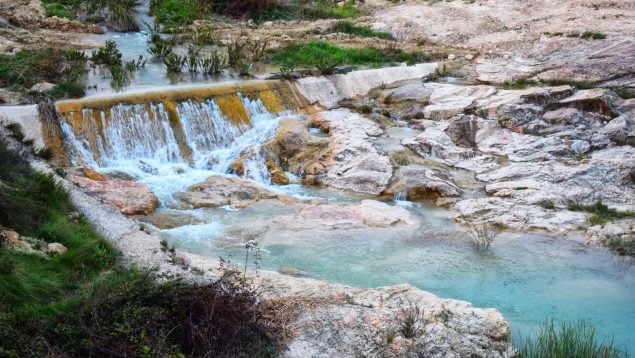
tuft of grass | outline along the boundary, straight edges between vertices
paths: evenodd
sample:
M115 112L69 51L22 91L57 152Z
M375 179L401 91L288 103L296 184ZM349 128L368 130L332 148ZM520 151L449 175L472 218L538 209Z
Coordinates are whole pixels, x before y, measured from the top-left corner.
M77 51L71 50L64 50L48 48L33 50L23 50L13 55L0 55L0 86L26 91L36 84L42 82L58 83L65 82L79 82L83 80L87 72L87 58Z
M611 341L598 342L595 329L589 322L582 320L574 322L564 322L557 325L552 319L548 319L543 325L540 330L535 336L531 336L521 343L522 347L519 351L518 357L523 358L565 357L588 358L595 358L599 357L608 358L615 358L628 357L628 353L618 350Z
M591 31L586 31L582 33L581 32L580 37L588 39L593 39L597 40L602 39L606 39L607 37L607 35L603 33Z
M391 33L387 32L380 31L376 31L367 26L358 26L347 20L343 20L338 22L332 26L329 30L331 32L335 32L348 34L360 37L366 37L386 39L390 40L394 39Z
M602 225L606 223L611 220L629 217L635 217L635 211L619 211L615 209L611 209L600 201L599 201L592 205L584 205L576 203L569 203L567 208L572 211L583 212L587 212L592 214L587 219L588 222L593 225Z

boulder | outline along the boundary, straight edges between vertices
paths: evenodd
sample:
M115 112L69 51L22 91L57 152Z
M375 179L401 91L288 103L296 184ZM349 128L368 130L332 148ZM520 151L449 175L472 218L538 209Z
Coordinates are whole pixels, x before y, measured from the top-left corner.
M316 113L311 119L312 125L329 133L329 143L324 153L314 162L307 166L305 182L331 186L336 188L377 195L384 191L392 175L392 169L389 156L385 153L379 151L373 144L373 139L383 133L382 129L375 123L359 114L346 109L338 109Z
M49 243L47 246L47 250L46 250L49 255L57 255L65 253L68 249L63 245L59 243Z
M158 206L159 202L155 194L143 184L133 181L113 179L111 180L93 180L89 178L73 175L68 175L70 180L88 193L96 196L101 199L104 203L121 212L127 215L136 215L140 214L145 215L151 213Z
M277 200L290 203L295 200L284 195L273 192L264 188L252 181L236 177L228 177L215 175L208 178L203 182L196 184L188 188L187 192L180 194L179 199L195 208L214 207L229 206L233 208L243 208L262 200Z
M395 173L392 184L384 193L393 196L400 193L405 193L406 199L415 201L418 200L435 199L441 197L453 197L460 196L462 192L460 188L449 180L442 172L420 166L413 165L400 167Z

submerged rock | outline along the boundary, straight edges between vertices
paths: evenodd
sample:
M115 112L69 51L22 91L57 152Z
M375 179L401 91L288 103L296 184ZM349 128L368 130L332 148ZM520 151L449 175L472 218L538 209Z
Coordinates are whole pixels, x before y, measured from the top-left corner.
M293 198L267 190L255 182L235 177L228 177L217 175L208 177L204 182L196 184L188 188L188 191L179 195L180 200L196 208L229 206L235 208L243 208L262 200L272 200L274 199L289 203L294 202Z
M393 206L374 200L364 200L360 203L353 205L343 205L323 203L311 204L302 204L298 206L296 214L277 217L271 220L275 223L281 225L284 230L299 231L305 231L318 229L339 230L346 230L362 228L386 228L416 226L418 222L409 211L401 207Z
M132 181L115 179L95 180L88 178L75 175L69 175L69 179L88 193L96 196L109 206L127 215L145 215L150 213L155 210L159 203L158 199L154 193L144 185L140 183Z

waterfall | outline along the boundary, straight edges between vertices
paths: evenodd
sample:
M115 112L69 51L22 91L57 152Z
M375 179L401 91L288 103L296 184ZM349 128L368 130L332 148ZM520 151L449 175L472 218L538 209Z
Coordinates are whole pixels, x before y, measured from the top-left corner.
M61 112L64 141L73 149L68 152L74 165L89 165L105 169L127 168L137 176L154 175L173 175L188 170L201 172L206 171L223 174L229 173L233 164L238 160L242 161L244 177L266 185L270 184L271 180L261 148L273 136L281 118L290 115L291 111L283 110L272 113L271 108L277 109L282 108L269 90L267 98L251 95L243 95L239 90L231 94L222 94L204 99L194 96L177 101L163 98L135 104L128 101L90 106L79 110L69 104L70 110Z

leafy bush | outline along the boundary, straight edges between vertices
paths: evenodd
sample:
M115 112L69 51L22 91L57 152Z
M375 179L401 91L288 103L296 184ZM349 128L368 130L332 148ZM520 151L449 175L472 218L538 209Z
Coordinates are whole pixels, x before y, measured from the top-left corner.
M597 343L595 329L590 323L581 320L576 322L566 322L556 325L553 320L548 320L543 325L537 335L528 337L525 342L521 342L522 347L519 351L519 357L524 358L554 358L561 357L594 358L601 357L605 358L620 357L628 357L628 354L619 350L613 346L613 342L605 342Z
M104 65L108 66L121 65L122 55L114 41L109 40L105 42L105 46L100 48L96 51L93 51L91 59L92 62L98 65Z
M199 19L202 14L202 9L195 2L188 0L152 0L151 5L151 12L156 18L157 22L169 27L183 26L191 24L195 20Z
M45 3L43 5L45 12L45 16L50 17L56 16L60 18L65 18L70 20L74 20L75 16L71 10L67 9L67 7L62 4L58 3Z

